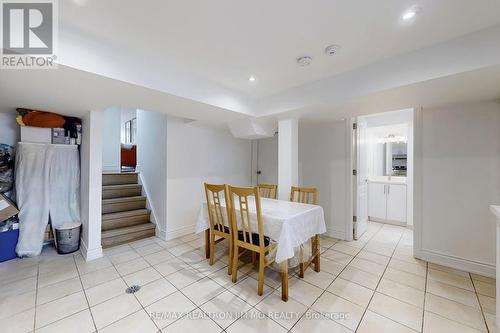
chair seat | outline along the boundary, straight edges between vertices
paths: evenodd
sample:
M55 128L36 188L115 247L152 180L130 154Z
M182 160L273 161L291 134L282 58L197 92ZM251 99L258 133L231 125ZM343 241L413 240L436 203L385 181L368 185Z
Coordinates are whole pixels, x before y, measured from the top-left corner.
M225 226L224 226L221 224L217 224L213 226L216 231L223 232L229 234L230 234L230 230L229 227Z
M258 233L252 233L252 244L257 245L255 246L260 246L259 235ZM238 231L238 238L240 241L244 241L244 236L243 231ZM270 242L270 238L268 236L264 236L264 246L268 246ZM250 237L248 232L246 232L246 236L247 242Z

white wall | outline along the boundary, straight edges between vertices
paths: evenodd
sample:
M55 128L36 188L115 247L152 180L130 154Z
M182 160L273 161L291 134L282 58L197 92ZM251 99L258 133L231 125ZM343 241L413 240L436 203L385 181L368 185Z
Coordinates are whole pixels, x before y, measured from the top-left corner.
M352 238L352 230L346 230L346 222L351 218L350 203L347 193L350 182L349 170L350 166L350 151L347 146L348 127L345 121L336 122L310 123L299 122L299 181L300 185L319 188L318 203L323 207L327 226L327 235L343 239L350 233Z
M83 256L87 261L102 257L101 237L102 185L102 153L101 149L102 139L102 120L103 116L102 112L95 111L91 111L82 118L82 141L80 154L81 158L81 217L82 223L81 246L81 252Z
M20 138L20 128L15 119L17 113L13 112L0 112L0 143L7 144L15 147Z
M137 110L134 108L121 107L121 124L123 124L128 121L134 118L136 118Z
M298 119L284 119L279 121L278 126L279 126L278 131L278 199L283 200L289 200L290 196L290 190L292 186L296 186L298 182Z
M102 167L103 171L120 171L121 167L121 158L120 154L121 150L121 109L118 105L107 109L103 113L102 136L103 139L102 144Z
M249 186L251 182L251 141L233 138L230 134L219 129L202 128L186 122L180 118L169 117L167 123L167 238L173 238L193 231L201 204L204 199L204 192L203 185L205 181L215 183L228 183L236 185Z
M139 171L141 183L147 198L148 207L152 212L151 219L157 226L158 236L165 238L167 215L167 115L162 113L137 110L137 170Z
M121 107L120 131L120 135L121 141L123 144L125 141L125 128L124 123L134 118L136 118L137 112L138 111L134 108ZM137 142L137 137L136 140Z
M423 110L418 132L421 137L422 168L417 173L422 183L418 185L421 210L421 237L422 257L432 261L486 274L494 274L495 256L495 226L492 215L489 211L489 204L500 204L500 103L478 103L469 105L437 110ZM419 228L417 220L414 227Z

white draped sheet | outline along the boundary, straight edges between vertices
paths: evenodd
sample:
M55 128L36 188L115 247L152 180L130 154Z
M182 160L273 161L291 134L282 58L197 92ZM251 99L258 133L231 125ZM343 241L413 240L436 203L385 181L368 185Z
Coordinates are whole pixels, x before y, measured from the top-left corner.
M44 233L50 216L52 226L56 228L67 223L80 223L80 168L79 155L77 146L28 143L18 143L16 158L15 186L17 203L19 210L19 237L16 249L18 256L35 256L40 254L42 248Z

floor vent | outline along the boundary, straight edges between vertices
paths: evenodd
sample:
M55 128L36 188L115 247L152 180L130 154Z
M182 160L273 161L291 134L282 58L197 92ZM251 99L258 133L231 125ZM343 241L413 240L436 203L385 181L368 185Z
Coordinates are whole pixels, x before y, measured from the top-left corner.
M135 293L140 290L141 287L138 285L133 285L129 287L124 291L128 294L132 294Z

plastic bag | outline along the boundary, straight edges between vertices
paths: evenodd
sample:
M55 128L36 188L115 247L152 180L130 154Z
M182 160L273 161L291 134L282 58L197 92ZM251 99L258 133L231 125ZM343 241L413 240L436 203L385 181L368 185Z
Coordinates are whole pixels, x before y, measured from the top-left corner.
M14 181L14 147L4 144L0 144L0 193L4 193L9 191L12 189Z

